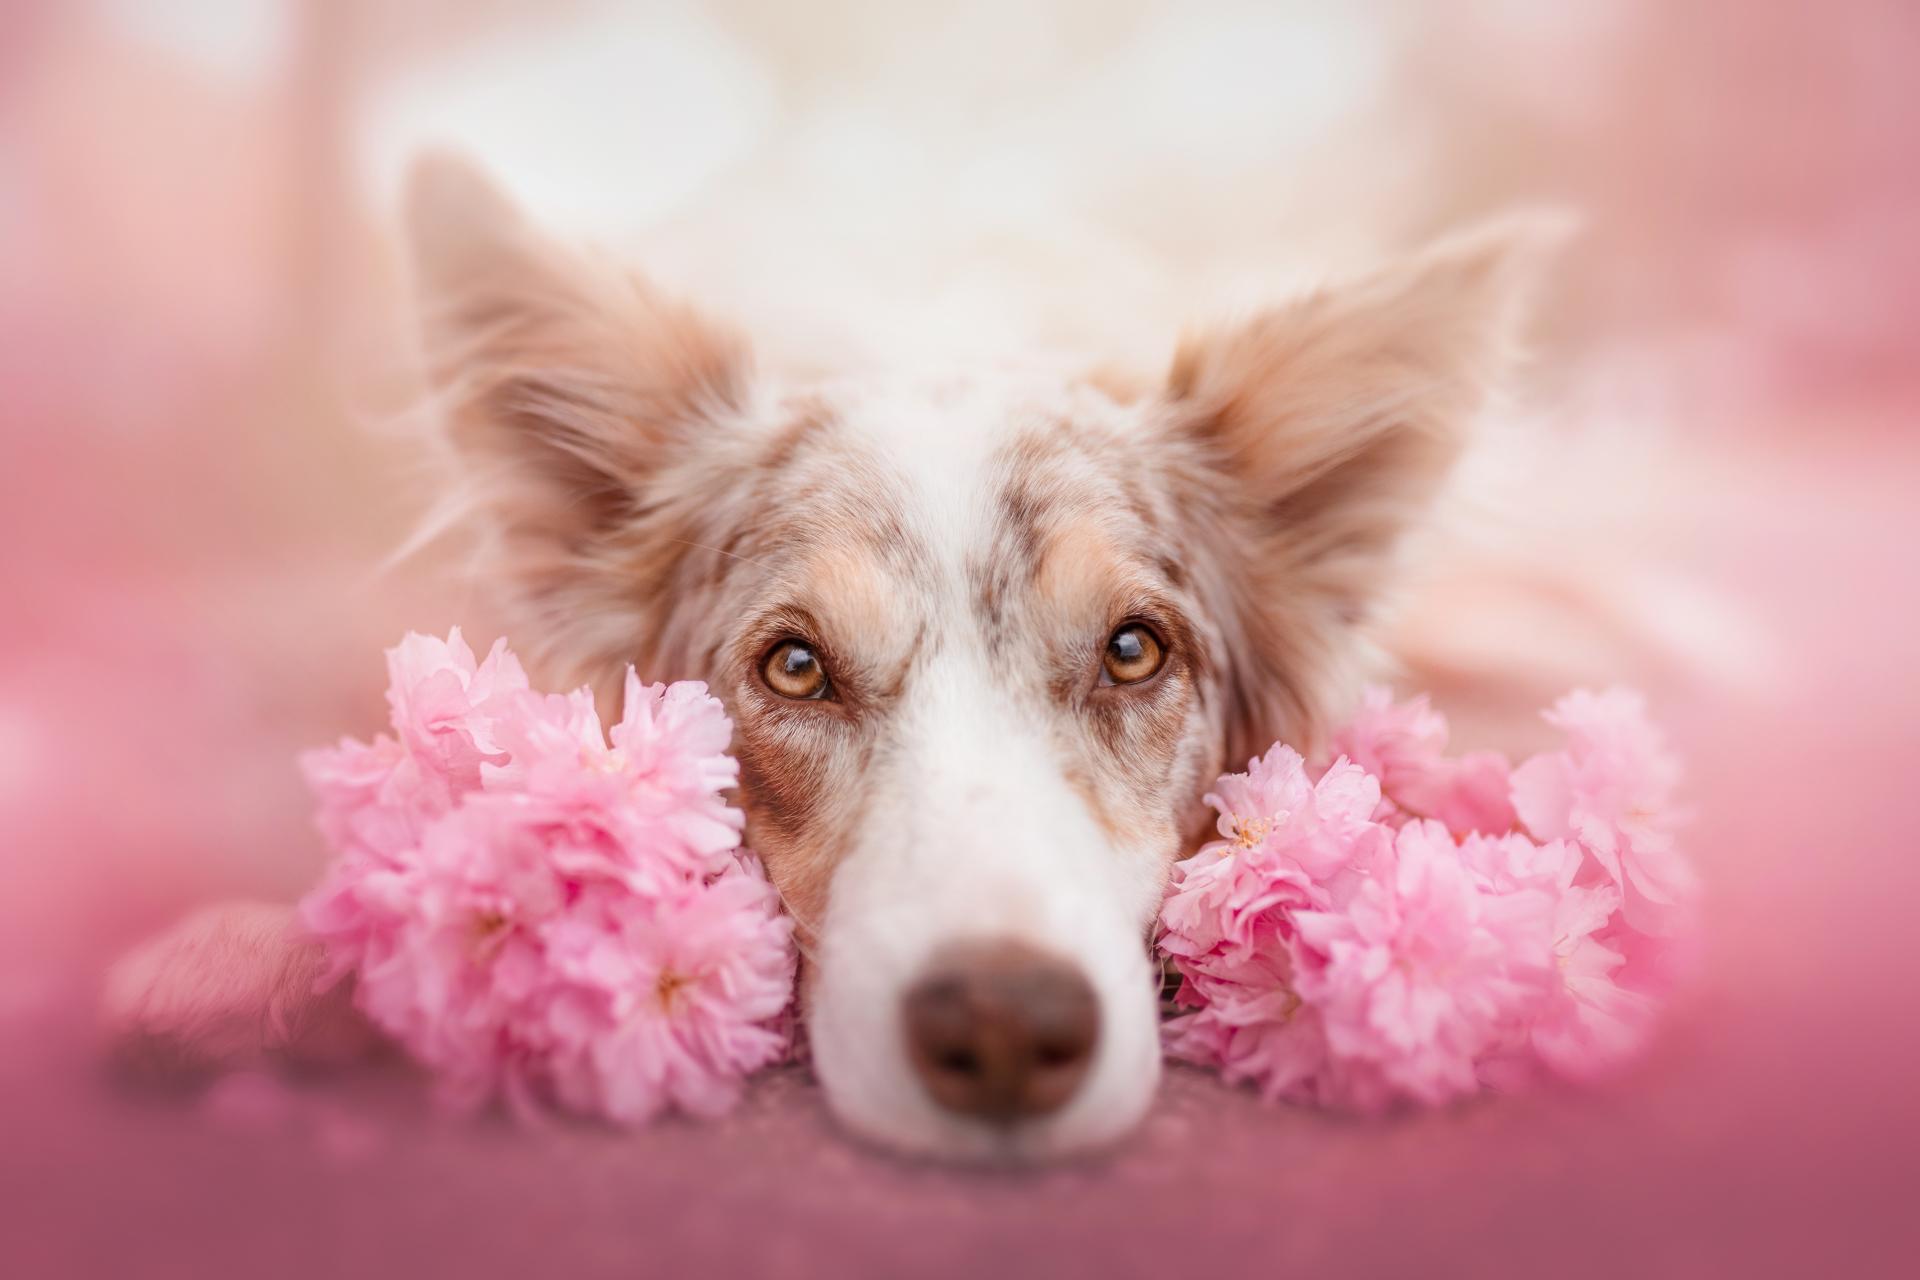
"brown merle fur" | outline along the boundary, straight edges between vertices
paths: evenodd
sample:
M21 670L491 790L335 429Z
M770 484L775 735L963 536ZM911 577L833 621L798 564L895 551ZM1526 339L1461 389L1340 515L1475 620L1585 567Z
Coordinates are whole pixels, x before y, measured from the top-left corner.
M1419 520L1463 446L1467 421L1504 365L1519 259L1510 236L1484 235L1344 288L1322 291L1181 348L1163 390L1143 393L1103 375L1062 399L1100 412L1042 411L994 454L991 533L965 564L967 617L940 616L928 603L946 587L885 462L841 426L832 399L813 390L777 398L757 387L744 346L641 282L547 247L472 176L438 161L423 168L412 200L431 369L494 556L491 571L515 604L513 635L553 680L585 680L605 692L629 661L651 679L706 678L734 715L749 831L804 929L820 920L834 863L864 811L862 780L888 744L886 719L916 667L954 625L982 628L1011 689L1030 681L1059 712L1061 773L1107 830L1156 833L1171 853L1204 828L1203 782L1282 737L1310 747L1367 660L1374 613L1404 532ZM765 650L790 634L817 646L840 694L830 708L784 704L756 679ZM1089 681L1112 627L1143 619L1167 642L1167 667L1140 688L1104 689ZM884 639L872 652L843 638Z

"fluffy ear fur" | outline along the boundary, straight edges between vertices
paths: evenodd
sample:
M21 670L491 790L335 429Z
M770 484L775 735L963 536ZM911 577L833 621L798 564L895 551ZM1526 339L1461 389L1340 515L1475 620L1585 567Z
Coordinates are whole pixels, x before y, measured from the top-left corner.
M475 170L456 158L431 153L416 162L407 187L406 222L414 258L427 369L462 476L462 506L476 512L486 537L488 577L508 591L515 635L554 680L601 679L644 651L656 601L683 549L673 508L698 492L716 498L716 478L683 474L710 451L691 447L727 433L746 407L750 368L743 345L630 275L547 243Z
M1312 743L1352 686L1370 649L1366 634L1405 532L1422 520L1469 438L1473 419L1512 362L1520 311L1543 256L1560 238L1557 228L1531 222L1492 227L1439 245L1405 263L1340 287L1323 289L1223 332L1186 343L1176 357L1167 386L1174 435L1194 462L1194 509L1214 564L1233 668L1228 758L1239 763L1278 737Z

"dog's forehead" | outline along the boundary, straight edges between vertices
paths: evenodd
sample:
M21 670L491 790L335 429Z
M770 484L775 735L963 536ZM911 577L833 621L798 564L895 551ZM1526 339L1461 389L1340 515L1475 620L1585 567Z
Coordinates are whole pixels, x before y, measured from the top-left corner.
M878 490L873 497L951 580L955 572L1006 552L1008 538L1034 537L1042 527L1076 519L1101 519L1128 505L1113 452L1139 432L1138 412L1089 387L1040 379L971 377L881 384L833 401L834 420L847 445L871 461L862 482Z
M750 535L755 560L771 572L748 590L745 617L767 617L754 603L772 601L881 686L896 687L914 670L978 658L1001 684L1020 672L1039 682L1061 647L1112 626L1116 607L1166 590L1169 581L1153 551L1167 517L1165 495L1155 492L1144 408L1113 399L1100 390L1060 380L957 379L812 388L787 404L788 435L776 436L759 533Z

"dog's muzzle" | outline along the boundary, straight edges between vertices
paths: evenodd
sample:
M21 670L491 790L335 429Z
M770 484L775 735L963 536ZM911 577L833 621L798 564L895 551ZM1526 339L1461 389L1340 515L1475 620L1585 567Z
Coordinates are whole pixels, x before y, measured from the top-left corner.
M949 946L938 953L904 995L902 1017L909 1059L928 1095L944 1110L969 1118L1007 1125L1057 1112L1073 1097L1088 1073L1099 1039L1100 1009L1094 988L1074 965L1018 941L985 939Z

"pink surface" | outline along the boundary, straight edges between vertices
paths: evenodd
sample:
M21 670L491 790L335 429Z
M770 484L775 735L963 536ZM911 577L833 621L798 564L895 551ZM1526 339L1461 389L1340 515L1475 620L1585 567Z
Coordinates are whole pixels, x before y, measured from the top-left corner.
M205 1097L156 1097L112 1086L90 1037L90 974L113 934L9 970L0 1007L0 1195L13 1274L162 1276L597 1273L735 1275L1170 1275L1218 1265L1269 1275L1412 1270L1465 1275L1910 1274L1920 1007L1909 989L1920 949L1910 917L1920 886L1908 795L1920 763L1920 707L1907 619L1887 617L1886 596L1905 589L1920 522L1908 504L1911 452L1854 440L1849 453L1722 471L1718 495L1676 527L1674 556L1758 609L1791 677L1763 696L1668 690L1659 706L1689 764L1698 815L1690 839L1708 877L1708 968L1643 1066L1604 1090L1482 1103L1393 1121L1361 1122L1266 1105L1188 1069L1173 1070L1150 1121L1126 1148L1105 1159L1051 1170L991 1174L904 1164L839 1137L800 1072L763 1079L734 1117L711 1127L676 1121L630 1136L561 1126L540 1132L436 1119L418 1082L394 1067L321 1080L229 1079ZM96 915L112 918L115 893L99 884ZM147 924L157 909L121 907Z

